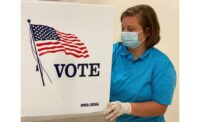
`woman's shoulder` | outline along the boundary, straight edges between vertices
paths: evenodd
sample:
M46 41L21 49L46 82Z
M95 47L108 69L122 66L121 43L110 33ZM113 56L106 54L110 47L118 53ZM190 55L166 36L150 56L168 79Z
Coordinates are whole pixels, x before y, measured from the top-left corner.
M122 42L116 42L113 44L113 48L117 48L116 49L121 47L122 46Z
M168 56L163 52L159 49L155 47L153 47L152 50L153 54L157 56L157 58L168 58Z
M123 45L122 42L115 42L113 45L113 53L116 52L117 52L121 49Z
M164 66L165 65L172 65L173 67L173 65L169 57L163 52L157 48L153 47L152 49L152 53L151 57L155 60L156 63Z

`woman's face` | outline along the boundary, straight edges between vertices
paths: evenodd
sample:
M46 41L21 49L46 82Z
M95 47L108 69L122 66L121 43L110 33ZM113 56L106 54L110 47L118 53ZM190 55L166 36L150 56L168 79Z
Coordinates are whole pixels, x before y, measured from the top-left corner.
M122 20L121 27L122 25L122 31L125 32L142 32L138 34L139 41L143 41L145 39L145 35L143 31L145 30L142 29L142 25L141 27L138 16L133 16L135 17L131 16L126 16L128 17L124 17Z

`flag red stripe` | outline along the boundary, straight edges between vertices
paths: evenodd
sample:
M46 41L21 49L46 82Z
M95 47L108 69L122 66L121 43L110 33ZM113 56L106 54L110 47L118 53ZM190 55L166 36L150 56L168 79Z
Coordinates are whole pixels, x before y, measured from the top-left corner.
M63 38L69 38L67 39L71 38L70 39L72 38L77 39L77 37L71 36L59 35L58 36L58 37Z
M68 46L74 48L82 50L87 48L84 46L85 47L81 47L71 44L63 43L57 42L59 43L53 43L56 44L60 44L64 46ZM44 43L46 44L42 43L37 45L38 47L41 46L48 45L52 45L52 43Z
M76 36L71 34L67 34L58 32L57 34L59 37L72 38L79 38Z
M64 48L66 50L75 51L73 52L79 53L83 53L84 54L89 52L86 50L84 52L80 50L72 49L61 46L53 46L51 47L47 47L38 49L39 52L45 50L51 49Z
M63 41L71 43L76 42L80 42L80 40L69 40L60 38L60 41Z
M72 43L62 40L61 41L68 44L72 44L74 45L81 46L85 44L83 43Z
M72 55L78 58L84 57L85 58L89 57L88 53L87 55L78 55L73 53L67 52L63 49L59 49L61 50L50 51L44 52L39 54L39 56L41 56L47 53L54 53L62 51L64 51L66 55Z
M59 41L57 42L40 42L35 45L39 46L47 45L54 44L60 44L60 42ZM64 41L66 40L59 40L61 41L67 43L72 43L74 41L78 41L80 40L76 40L70 41L71 40ZM85 44L81 43L83 44L74 43L72 44L83 45Z
M81 50L86 49L85 45L84 47L80 47L68 44L62 44L62 45L71 47L80 49Z
M53 44L60 44L60 42L45 42L37 43L36 41L36 46L40 46Z
M41 46L48 45L59 44L72 47L82 49L80 50L87 48L85 47L77 47L80 46L84 46L84 43L70 43L65 41L61 41L65 43L60 43L59 41L57 42L43 42L35 44L39 47ZM76 47L76 45L77 45L77 46Z
M63 48L63 46L50 46L52 47L47 47L39 48L38 50L39 52L44 50L53 49L59 48Z
M66 33L63 32L57 31L58 35L60 32L60 34L69 35L76 36L74 34Z

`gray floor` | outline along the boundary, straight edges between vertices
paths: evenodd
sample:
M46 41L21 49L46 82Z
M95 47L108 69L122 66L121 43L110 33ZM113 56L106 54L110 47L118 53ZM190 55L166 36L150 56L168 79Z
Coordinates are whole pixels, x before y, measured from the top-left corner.
M46 116L30 117L23 117L21 118L21 122L110 122L111 121L106 121L105 118L105 117L102 112L98 112L100 113L85 114L73 115L67 115L51 116Z

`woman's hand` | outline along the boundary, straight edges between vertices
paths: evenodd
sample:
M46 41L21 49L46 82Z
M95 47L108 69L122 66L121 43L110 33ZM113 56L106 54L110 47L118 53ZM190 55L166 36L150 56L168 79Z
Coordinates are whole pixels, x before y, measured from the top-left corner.
M107 109L104 111L104 115L106 115L106 120L110 120L111 121L115 119L119 116L123 114L131 114L131 107L130 103L124 103L117 101L115 102L111 102L107 105Z

